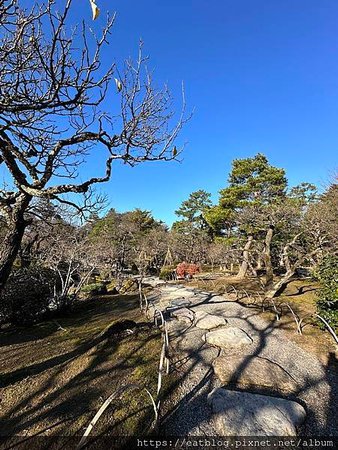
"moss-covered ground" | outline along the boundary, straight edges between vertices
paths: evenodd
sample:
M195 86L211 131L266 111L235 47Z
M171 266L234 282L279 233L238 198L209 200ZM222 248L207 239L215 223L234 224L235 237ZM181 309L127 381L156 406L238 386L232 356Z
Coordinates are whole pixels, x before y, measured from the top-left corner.
M132 334L125 332L110 334L101 333L116 322L130 320L140 324L146 320L139 310L138 297L134 295L107 295L79 302L71 313L66 316L28 328L10 328L0 331L0 418L1 426L0 435L9 435L32 436L37 434L52 435L81 436L92 418L105 399L118 389L133 383L144 386L156 397L158 366L162 342L160 332L147 324L134 328ZM153 408L148 394L143 390L132 390L127 392L109 406L93 430L92 434L121 435L144 434L153 418ZM164 392L170 382L167 377L164 381Z

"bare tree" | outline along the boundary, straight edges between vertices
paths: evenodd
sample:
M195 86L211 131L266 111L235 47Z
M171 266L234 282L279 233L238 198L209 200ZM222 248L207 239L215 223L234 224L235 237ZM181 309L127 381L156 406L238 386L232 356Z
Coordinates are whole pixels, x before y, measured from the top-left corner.
M101 255L97 248L84 233L82 229L65 223L60 223L53 226L53 231L48 238L43 244L39 256L39 260L47 267L52 270L58 275L59 281L60 289L54 289L54 296L53 301L55 304L64 302L69 300L71 294L75 298L81 288L88 280L93 272L99 265Z
M300 213L296 214L297 210L297 206L288 206L287 203L283 206L285 216L289 219L283 224L286 229L280 257L281 266L285 267L285 272L280 279L276 283L271 285L266 294L270 298L276 296L281 292L292 277L296 274L298 269L305 263L309 266L314 267L321 261L323 257L329 254L335 254L337 251L337 239L336 226L338 215L338 193L337 184L333 183L328 189L317 201L312 203L305 208L300 209Z
M115 16L109 16L100 36L95 36L83 21L81 27L68 23L73 0L68 0L62 10L58 11L54 0L49 0L43 4L36 3L29 11L20 6L20 0L0 0L0 163L12 181L10 188L3 187L0 191L0 216L5 218L7 231L0 248L0 293L6 283L25 231L30 222L26 212L34 198L41 198L72 205L83 212L83 207L74 198L74 194L82 194L87 207L93 185L109 181L113 162L119 160L132 166L145 161L176 159L181 150L172 145L185 120L184 101L181 115L173 125L174 114L171 109L171 99L167 87L160 91L154 88L151 75L145 70L146 58L142 57L141 47L136 64L128 60L120 71L113 62L106 67L102 52L109 45L108 38L114 23ZM82 180L80 170L92 151L101 159L105 170L103 174ZM105 111L108 96L110 112Z
M161 268L162 267L168 250L168 246L169 234L165 226L160 225L152 229L146 234L142 240L142 249L147 255L149 263L147 269L156 273L159 273Z
M187 221L182 221L176 223L176 224L171 231L169 241L175 260L180 262L185 261L191 263L201 264L207 261L207 255L208 249L211 239L205 230L202 230L195 227Z

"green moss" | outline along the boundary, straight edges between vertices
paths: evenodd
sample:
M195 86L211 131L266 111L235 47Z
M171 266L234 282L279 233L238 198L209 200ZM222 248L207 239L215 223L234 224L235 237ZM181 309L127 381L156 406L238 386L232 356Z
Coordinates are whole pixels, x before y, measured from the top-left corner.
M106 293L107 292L107 288L105 284L101 282L95 282L97 283L92 283L84 286L82 287L81 292L82 292L88 295L101 295Z
M35 389L45 389L45 398L50 398L50 407L54 412L50 418L50 424L54 423L56 413L61 418L73 409L73 398L78 399L77 406L79 413L76 419L70 424L65 422L56 432L67 435L77 433L81 434L105 399L122 386L135 383L141 387L146 387L156 398L158 367L162 343L161 333L154 329L145 329L128 336L104 339L88 349L84 344L89 343L105 329L116 321L129 320L144 322L145 318L139 312L138 295L105 296L79 301L70 315L60 317L56 320L66 331L60 330L54 321L45 322L21 331L20 342L27 342L27 351L23 353L20 346L12 350L11 359L1 360L3 371L9 374L1 381L10 382L14 371L23 390L22 396L34 396ZM121 399L113 402L100 419L92 434L135 435L144 435L154 416L151 400L145 390L141 389L126 392ZM54 365L53 359L61 356L63 376L58 380L61 396L54 400L53 394L45 385L46 371L40 371L39 367L45 361L52 380L60 370L60 365ZM12 394L11 386L4 389L4 395L10 397L11 408L15 408L22 399ZM4 347L13 345L18 337L18 330L13 330L7 337ZM32 432L39 432L45 427L48 416L43 422L36 421ZM36 366L38 370L34 374L34 385L30 381L28 368ZM26 419L30 420L35 411L28 406L25 412ZM163 376L162 401L168 381L169 376ZM16 415L20 416L20 407L11 419L15 424ZM42 407L44 400L36 398L37 404ZM81 381L80 385L73 380ZM33 342L36 337L38 342Z

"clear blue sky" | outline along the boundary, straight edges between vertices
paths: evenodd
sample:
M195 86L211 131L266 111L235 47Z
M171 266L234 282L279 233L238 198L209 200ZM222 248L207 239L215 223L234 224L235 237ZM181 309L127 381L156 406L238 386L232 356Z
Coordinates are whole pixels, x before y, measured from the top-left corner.
M181 80L185 83L188 106L195 109L194 117L181 133L179 143L188 142L182 163L150 163L134 168L120 166L114 167L112 180L101 188L109 195L111 206L121 211L138 207L151 210L155 217L170 223L175 220L174 211L191 192L198 189L210 190L216 202L219 189L225 186L232 159L252 156L258 152L266 154L272 164L286 169L291 186L306 180L321 185L337 167L338 131L338 0L128 0L96 0L103 14L106 9L117 10L117 21L106 56L120 58L135 54L140 36L145 41L145 52L151 56L150 67L155 68L155 77L160 84L167 81L179 105ZM77 0L81 7L76 15L91 17L85 0Z
M106 187L113 205L121 210L138 206L152 210L155 216L170 223L174 218L173 212L192 191L203 188L211 192L216 201L219 189L225 185L232 158L250 157L260 151L266 154L272 164L285 168L291 185L304 181L323 184L337 165L338 143L338 0L173 0L169 1L147 0L100 0L101 9L114 7L118 14L113 41L118 42L120 55L128 55L135 50L138 38L142 36L158 81L168 81L178 101L181 79L185 82L188 105L195 108L194 117L182 132L181 141L188 141L182 164L151 164L132 169L122 167L116 170L112 180Z

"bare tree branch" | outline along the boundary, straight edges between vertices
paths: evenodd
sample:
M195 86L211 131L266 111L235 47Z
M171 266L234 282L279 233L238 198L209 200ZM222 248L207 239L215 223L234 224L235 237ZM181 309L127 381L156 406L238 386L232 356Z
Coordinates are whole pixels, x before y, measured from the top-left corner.
M68 0L59 11L55 1L49 0L45 3L35 3L29 10L23 7L20 0L0 0L0 163L12 180L13 188L0 190L0 214L7 219L9 233L0 251L0 292L8 276L24 232L26 211L34 198L47 199L72 206L83 213L86 209L64 195L84 194L84 199L94 185L108 181L111 177L113 161L119 160L132 166L147 161L168 161L177 159L181 149L173 148L174 141L186 121L184 91L182 87L183 104L181 114L176 121L168 88L160 89L154 87L151 75L146 66L147 58L143 56L141 42L137 61L128 60L120 70L114 60L108 64L102 53L109 47L109 38L116 16L108 14L100 36L96 36L84 22L79 26L68 22L74 0ZM86 164L89 155L94 151L105 169L103 174L79 181L82 166ZM10 252L3 246L14 245ZM118 81L117 93L114 78ZM20 221L20 233L16 232Z

